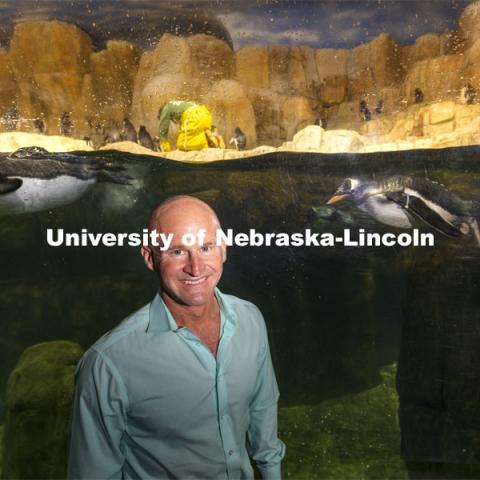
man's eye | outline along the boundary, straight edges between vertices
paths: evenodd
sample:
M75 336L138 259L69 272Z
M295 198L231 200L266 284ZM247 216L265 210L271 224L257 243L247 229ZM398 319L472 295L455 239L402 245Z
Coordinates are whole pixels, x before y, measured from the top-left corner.
M172 255L176 256L180 256L185 252L181 249L175 249L171 251Z
M205 245L200 248L200 250L204 253L208 253L212 251L213 247L210 245Z

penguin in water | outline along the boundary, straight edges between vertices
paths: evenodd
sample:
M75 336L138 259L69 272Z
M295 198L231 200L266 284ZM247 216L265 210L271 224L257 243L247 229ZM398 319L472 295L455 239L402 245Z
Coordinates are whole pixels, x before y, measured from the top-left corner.
M93 187L98 182L106 182L127 185L133 179L123 172L125 167L113 165L92 157L83 157L72 154L51 154L38 147L28 147L18 150L10 155L0 157L0 215L7 215L34 212L53 208L74 202Z
M412 228L416 217L422 220L444 235L450 237L458 237L472 233L480 247L480 231L477 220L473 215L473 202L464 201L441 185L429 180L397 175L388 177L380 181L363 181L357 178L346 178L326 204L330 205L348 199L360 209L381 223L399 228Z
M138 140L136 131L133 125L129 119L125 118L123 121L123 128L121 134L121 140L124 141L131 141L137 143Z
M138 143L146 148L156 151L155 145L149 133L144 125L141 125L139 129L138 136Z
M242 130L238 127L236 127L234 131L234 134L229 143L234 144L236 149L239 150L245 150L247 141L246 136Z

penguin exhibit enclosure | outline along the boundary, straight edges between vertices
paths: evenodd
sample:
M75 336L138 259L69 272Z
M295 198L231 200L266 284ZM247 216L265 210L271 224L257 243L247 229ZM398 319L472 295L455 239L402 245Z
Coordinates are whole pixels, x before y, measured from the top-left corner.
M146 268L138 247L123 243L111 246L101 238L144 232L152 207L171 196L188 195L203 200L217 212L223 231L241 235L228 248L219 290L254 303L264 316L279 391L278 436L287 448L281 465L283 478L314 479L480 478L480 93L480 1L452 0L318 0L176 1L130 0L25 0L0 2L0 319L0 479L66 478L75 368L85 350L130 314L152 300L158 290L158 277ZM202 442L183 445L174 425L166 425L178 456L193 455ZM225 451L225 478L241 478L231 473L234 450ZM185 478L198 478L203 466L185 465ZM169 385L158 388L168 396L175 388ZM261 461L254 476L262 478Z

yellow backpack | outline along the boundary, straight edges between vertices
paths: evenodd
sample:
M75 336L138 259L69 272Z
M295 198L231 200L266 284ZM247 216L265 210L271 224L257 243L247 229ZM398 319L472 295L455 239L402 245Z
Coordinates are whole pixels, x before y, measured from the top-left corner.
M205 131L212 129L212 116L208 109L203 105L195 105L186 109L181 116L181 120L177 142L177 148L184 151L199 150L209 147Z

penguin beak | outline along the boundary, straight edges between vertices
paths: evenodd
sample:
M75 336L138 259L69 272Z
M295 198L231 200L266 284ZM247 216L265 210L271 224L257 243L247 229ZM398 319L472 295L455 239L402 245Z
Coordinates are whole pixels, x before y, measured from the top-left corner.
M340 195L335 195L333 196L327 201L327 205L330 205L338 202L344 199L347 196L344 194Z

